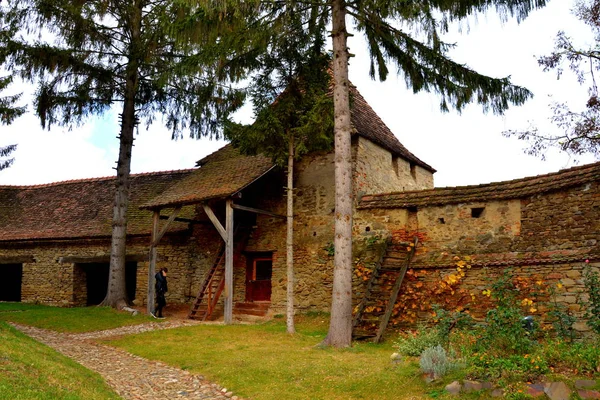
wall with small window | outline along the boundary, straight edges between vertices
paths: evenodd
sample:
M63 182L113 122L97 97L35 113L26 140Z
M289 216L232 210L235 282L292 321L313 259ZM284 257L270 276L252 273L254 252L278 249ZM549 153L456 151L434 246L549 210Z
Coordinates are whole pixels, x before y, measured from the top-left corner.
M358 195L418 190L433 188L433 174L422 167L397 155L366 139L359 137L353 149L355 162L354 179L355 191Z

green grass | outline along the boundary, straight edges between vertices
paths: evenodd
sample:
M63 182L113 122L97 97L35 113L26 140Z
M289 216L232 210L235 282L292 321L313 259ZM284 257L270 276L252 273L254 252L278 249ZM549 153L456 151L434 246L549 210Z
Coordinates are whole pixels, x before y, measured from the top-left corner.
M151 321L155 321L150 317L143 315L132 316L131 314L117 311L107 307L88 307L64 308L22 303L8 303L0 302L0 321L8 321L61 332L67 332L76 333L94 331L115 328L128 325L133 325Z
M107 386L99 375L88 370L73 361L49 348L31 339L5 323L0 321L0 400L65 399L119 399L118 395Z
M379 345L360 343L349 349L339 350L317 347L326 334L327 322L325 317L317 315L297 318L297 334L292 336L285 333L285 321L277 320L259 325L204 325L128 336L109 341L109 343L146 358L162 361L174 366L201 374L233 391L238 395L254 400L269 399L427 399L434 397L439 398L443 384L427 385L422 378L416 362L396 366L391 363L390 356L393 352L391 344Z

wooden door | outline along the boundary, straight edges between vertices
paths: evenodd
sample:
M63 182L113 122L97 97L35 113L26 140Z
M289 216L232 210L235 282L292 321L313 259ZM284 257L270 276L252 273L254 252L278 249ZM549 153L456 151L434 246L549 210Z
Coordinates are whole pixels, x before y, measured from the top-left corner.
M257 301L271 301L271 287L272 265L272 256L261 256L255 257L249 256L248 261L246 280L246 301L252 302Z

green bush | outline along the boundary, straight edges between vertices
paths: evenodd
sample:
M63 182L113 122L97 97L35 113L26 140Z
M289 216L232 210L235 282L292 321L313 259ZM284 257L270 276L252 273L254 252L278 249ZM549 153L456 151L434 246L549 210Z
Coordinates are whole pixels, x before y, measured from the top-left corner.
M420 325L416 332L412 332L402 333L394 344L394 346L400 354L407 356L418 357L423 353L425 349L434 347L443 343L436 329L424 325Z
M479 344L481 349L494 349L497 354L501 355L524 354L531 353L535 345L533 338L538 328L537 324L534 324L533 329L529 330L524 327L523 320L525 316L522 312L517 296L518 291L511 279L509 272L507 271L498 280L491 285L490 293L496 304L495 308L487 312L485 320L486 324Z
M583 278L584 276L584 284L588 294L589 294L589 299L586 305L585 317L588 319L587 324L593 329L596 334L600 334L600 277L598 273L590 268L588 266L584 271Z
M451 333L455 330L458 330L473 326L473 320L471 316L465 313L453 311L448 311L435 304L431 306L436 315L434 319L435 324L430 326L423 324L419 325L417 331L413 333L402 333L394 345L398 352L406 356L411 356L416 357L421 355L425 349L439 345L448 348Z
M598 371L600 367L600 344L596 341L568 342L558 339L557 340L547 341L544 345L541 351L544 357L547 361L549 365L561 368L565 368L588 374L592 374Z
M549 372L549 366L544 356L537 354L512 355L501 357L487 352L485 353L475 353L468 357L468 374L479 379L489 379L502 381L506 383L534 380L541 375Z

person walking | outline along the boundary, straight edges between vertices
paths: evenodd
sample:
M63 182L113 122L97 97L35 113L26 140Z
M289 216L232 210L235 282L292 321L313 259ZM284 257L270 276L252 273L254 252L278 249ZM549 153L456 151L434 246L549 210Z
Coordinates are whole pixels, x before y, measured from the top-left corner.
M151 315L156 318L163 319L164 317L162 311L166 304L165 294L168 290L167 281L167 276L168 268L161 268L160 271L155 274L155 282L156 302L156 306L155 310Z

